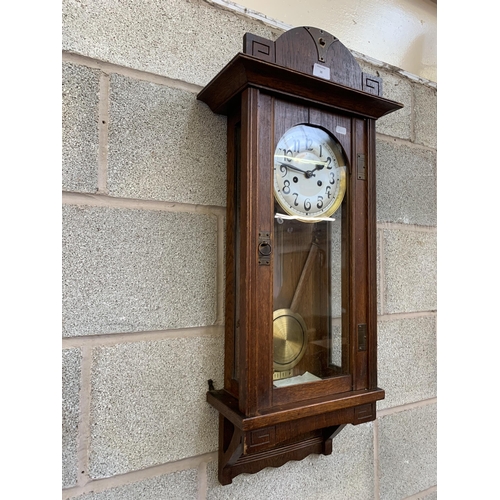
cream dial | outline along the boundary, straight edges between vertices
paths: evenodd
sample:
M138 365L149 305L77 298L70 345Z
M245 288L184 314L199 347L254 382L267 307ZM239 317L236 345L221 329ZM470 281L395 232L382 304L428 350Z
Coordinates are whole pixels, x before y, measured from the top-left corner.
M275 150L274 159L274 195L280 206L289 216L305 222L315 222L331 216L339 207L344 197L346 185L345 164L340 146L331 136L320 128L303 125L298 125L291 128L281 137Z

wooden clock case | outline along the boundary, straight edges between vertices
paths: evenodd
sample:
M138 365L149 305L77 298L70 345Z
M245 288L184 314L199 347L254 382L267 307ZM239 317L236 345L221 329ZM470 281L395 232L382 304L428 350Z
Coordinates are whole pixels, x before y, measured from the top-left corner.
M298 27L284 33L275 42L247 33L244 38L244 53L238 53L198 95L215 113L227 115L227 223L224 388L216 390L211 386L206 399L219 413L219 482L228 485L237 474L257 472L268 466L278 467L290 460L300 460L312 453L329 455L332 451L332 439L347 424L357 424L374 420L376 416L376 401L384 398L384 391L377 387L377 362L376 341L377 319L375 149L375 120L400 108L400 104L382 97L382 79L363 73L351 53L331 34L316 28ZM320 127L336 138L342 147L347 161L347 186L342 214L344 227L342 241L342 328L346 372L314 382L279 388L273 387L273 271L274 245L273 156L278 138L297 122Z

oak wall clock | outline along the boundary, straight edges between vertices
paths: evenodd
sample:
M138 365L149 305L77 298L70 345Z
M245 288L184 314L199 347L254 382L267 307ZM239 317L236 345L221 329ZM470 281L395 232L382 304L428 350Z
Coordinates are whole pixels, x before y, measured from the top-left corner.
M358 424L376 419L376 401L384 398L384 391L377 386L376 317L375 120L403 106L382 97L382 79L363 73L351 53L331 34L313 27L297 27L281 35L275 42L247 33L244 38L244 53L238 53L197 96L215 112L227 115L227 226L224 388L209 388L206 401L219 411L219 482L227 485L240 473L255 473L268 466L278 467L290 460L300 460L312 453L331 454L333 437L347 424Z

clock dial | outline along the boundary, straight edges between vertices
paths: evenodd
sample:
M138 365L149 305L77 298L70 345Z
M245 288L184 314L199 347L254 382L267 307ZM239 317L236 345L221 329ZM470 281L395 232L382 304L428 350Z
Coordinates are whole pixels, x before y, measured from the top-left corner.
M345 193L345 162L339 145L329 134L319 128L303 125L298 125L291 128L281 137L276 148L274 156L274 195L280 206L286 213L287 218L293 218L306 222L316 222L329 217L339 208Z

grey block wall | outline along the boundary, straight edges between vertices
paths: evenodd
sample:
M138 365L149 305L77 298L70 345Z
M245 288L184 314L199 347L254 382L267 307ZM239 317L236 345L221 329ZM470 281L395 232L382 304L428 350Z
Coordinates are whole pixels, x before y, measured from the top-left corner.
M222 386L223 331L226 120L195 99L200 90L241 48L245 31L274 39L282 32L277 26L201 0L98 2L63 1L62 113L63 267L63 406L62 475L63 499L213 499L256 498L296 500L435 498L436 489L436 85L407 77L397 70L360 61L364 70L384 78L384 96L404 103L406 108L377 122L377 180L379 340L379 385L386 390L386 399L379 404L378 420L368 424L347 427L336 437L332 456L313 456L253 475L238 476L230 486L221 487L216 480L218 414L204 401L209 377Z

